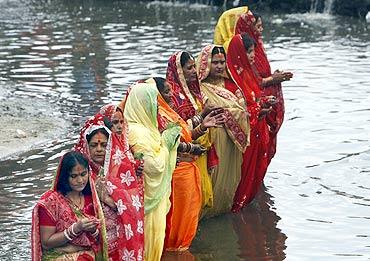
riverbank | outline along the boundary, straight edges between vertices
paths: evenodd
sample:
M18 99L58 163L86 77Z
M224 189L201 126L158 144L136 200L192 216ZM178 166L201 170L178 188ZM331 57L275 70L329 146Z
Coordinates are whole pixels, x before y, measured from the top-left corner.
M14 90L5 87L3 83L0 82L0 125L2 130L0 140L0 160L18 155L21 153L40 146L44 143L61 136L62 133L66 130L68 123L62 118L60 113L55 110L55 105L49 103L49 102L39 98L33 97L23 97L19 95L16 95Z

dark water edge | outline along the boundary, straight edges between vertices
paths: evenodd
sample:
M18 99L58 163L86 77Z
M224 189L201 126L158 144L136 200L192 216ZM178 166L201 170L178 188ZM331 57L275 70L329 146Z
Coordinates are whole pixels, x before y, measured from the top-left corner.
M295 0L241 0L237 1L233 0L181 0L178 2L197 3L219 6L223 6L227 8L232 8L238 6L245 6L245 5L258 12L282 12L293 13L297 12L301 13L312 12L316 12L320 13L325 12L329 12L332 14L357 17L363 19L370 10L370 0ZM331 6L330 10L325 10L326 6L330 4ZM166 1L170 3L170 0Z

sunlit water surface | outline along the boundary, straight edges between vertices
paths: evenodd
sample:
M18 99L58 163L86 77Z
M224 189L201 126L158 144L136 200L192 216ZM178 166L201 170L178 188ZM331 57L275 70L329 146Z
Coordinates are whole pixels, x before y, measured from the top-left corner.
M261 192L255 202L236 215L230 214L202 222L190 252L174 258L178 260L188 260L192 255L201 260L370 260L370 144L369 140L370 118L370 51L368 25L356 19L315 14L263 14L265 27L264 38L268 55L274 68L291 70L294 74L293 80L284 84L287 117L279 135L278 151L265 178L265 190ZM110 2L104 1L0 1L0 87L8 92L15 99L28 99L49 104L50 115L57 112L56 121L66 120L65 126L57 138L53 137L29 152L0 161L0 260L30 260L30 233L31 211L37 199L50 185L60 155L72 147L77 137L79 127L87 117L94 114L101 105L121 99L128 85L139 79L165 74L168 57L177 50L187 50L196 55L205 44L212 42L214 26L222 10L204 5L165 4L156 2L150 4L133 1ZM39 106L34 106L36 114Z

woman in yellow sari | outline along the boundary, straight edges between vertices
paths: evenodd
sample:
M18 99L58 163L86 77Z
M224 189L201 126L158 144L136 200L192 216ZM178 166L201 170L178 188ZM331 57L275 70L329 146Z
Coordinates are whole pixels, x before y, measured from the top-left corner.
M231 85L235 85L232 81L226 77L226 55L222 46L210 45L203 48L197 60L197 71L201 82L200 87L202 92L208 99L209 105L217 105L223 107L226 119L223 128L211 128L211 140L219 156L219 162L211 176L213 192L213 208L205 209L201 216L210 217L230 211L232 206L234 195L240 180L241 173L242 155L249 143L249 120L247 112L243 107L244 100L242 98L239 105L239 99L229 90Z
M167 128L161 133L159 132L157 119L158 111L158 104L157 100L159 93L155 83L138 83L131 88L125 103L124 116L128 123L129 133L128 131L129 143L136 157L141 157L144 161L144 204L145 216L144 220L145 254L145 260L155 261L160 260L162 253L164 243L166 224L166 216L170 207L171 179L176 163L177 149L181 127L175 124L168 124Z

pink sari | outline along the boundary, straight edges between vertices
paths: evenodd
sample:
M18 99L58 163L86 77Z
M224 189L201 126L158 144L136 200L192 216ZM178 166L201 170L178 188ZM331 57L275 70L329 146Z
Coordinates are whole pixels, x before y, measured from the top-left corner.
M109 258L113 260L143 260L144 242L144 212L142 179L136 176L135 165L131 151L125 145L127 142L124 135L120 137L116 134L111 132L104 126L103 115L97 114L87 121L81 131L79 142L75 149L83 152L88 158L91 164L92 169L95 169L95 179L100 175L98 166L92 162L88 149L88 145L86 136L94 130L100 128L105 128L110 134L106 151L104 167L104 174L106 181L107 189L109 194L116 204L117 212L103 203L103 207L108 245Z
M31 245L32 251L32 260L35 261L46 259L51 256L60 258L60 260L95 260L97 256L104 257L104 241L102 237L98 242L89 232L83 232L69 243L81 247L88 249L85 251L79 251L75 253L67 254L53 251L53 250L44 252L42 249L40 233L40 226L39 211L42 207L56 223L56 228L57 232L61 232L68 228L82 216L86 217L90 216L83 209L84 213L76 213L69 203L65 196L57 190L57 186L61 169L61 163L59 166L51 189L42 195L33 210L32 215ZM90 175L89 182L92 195L92 200L94 211L94 217L98 219L102 219L102 212L100 202L97 195L94 182ZM63 156L60 161L60 163L62 162ZM101 229L99 235L101 235Z

